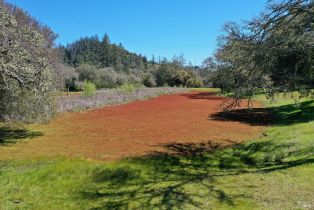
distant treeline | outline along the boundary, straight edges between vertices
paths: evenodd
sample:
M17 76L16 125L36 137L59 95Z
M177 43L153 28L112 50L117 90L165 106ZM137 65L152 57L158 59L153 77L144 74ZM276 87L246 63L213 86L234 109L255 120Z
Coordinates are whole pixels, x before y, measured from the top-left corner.
M67 45L66 47L62 46L61 45L60 49L63 54L64 62L75 67L76 67L82 64L89 64L93 65L98 68L112 67L117 71L126 71L129 69L137 69L142 70L146 68L148 63L147 58L144 56L139 55L130 52L123 47L121 43L118 45L111 43L108 34L105 34L101 41L97 35L90 37L86 37Z
M68 90L79 90L83 81L87 80L95 83L98 88L113 88L121 85L127 83L149 87L162 86L198 87L203 86L203 82L194 67L185 65L185 59L183 55L175 56L169 61L165 58L160 59L156 62L153 55L151 61L144 56L129 52L121 44L117 45L110 42L109 36L106 33L101 40L98 36L86 37L65 46L59 46L59 50L63 61L66 66L63 66L63 70L56 70L63 73L63 81Z

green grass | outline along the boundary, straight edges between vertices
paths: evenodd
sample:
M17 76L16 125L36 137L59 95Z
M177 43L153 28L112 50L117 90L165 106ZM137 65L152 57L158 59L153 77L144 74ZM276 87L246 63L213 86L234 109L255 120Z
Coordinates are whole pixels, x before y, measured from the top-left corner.
M263 109L257 109L248 114L244 112L225 114L216 120L223 118L248 123L258 123L270 125L261 138L228 148L223 148L211 142L204 144L174 144L164 145L167 152L148 155L144 157L129 159L111 163L106 163L77 159L69 159L59 158L52 160L42 160L6 161L0 162L0 209L257 209L314 209L314 203L314 101L307 99L302 100L296 105L290 99L280 96L276 102L268 103L264 96L257 96L267 107ZM274 117L266 121L260 119L265 111L271 113Z
M191 91L199 91L204 92L219 93L221 90L219 88L187 88Z

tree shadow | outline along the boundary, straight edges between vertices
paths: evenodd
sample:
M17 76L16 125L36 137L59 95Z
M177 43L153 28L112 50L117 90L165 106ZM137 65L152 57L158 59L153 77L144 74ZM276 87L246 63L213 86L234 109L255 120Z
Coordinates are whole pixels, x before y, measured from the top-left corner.
M38 132L30 131L26 129L22 129L7 127L0 127L0 146L5 146L16 143L17 142L21 140L29 138L32 139L38 137L43 136L43 134L42 132Z
M247 173L267 173L273 171L285 169L305 164L314 163L314 159L311 152L314 148L307 149L301 148L297 150L290 151L291 144L276 144L270 141L264 141L241 144L226 147L212 141L202 143L173 143L161 145L164 151L153 152L141 157L126 159L123 165L102 169L100 168L93 172L92 180L88 190L82 191L83 198L100 202L100 206L93 209L186 209L193 208L202 209L205 200L222 204L232 207L235 205L237 199L250 199L250 196L245 194L229 194L225 192L217 182L217 177L232 176Z
M252 199L248 193L234 192L230 193L227 188L219 183L223 179L241 174L269 173L275 171L279 171L307 164L314 164L314 158L313 154L314 148L313 144L304 145L286 141L262 140L238 144L231 141L232 145L226 146L213 141L209 141L201 143L172 143L156 145L159 149L144 156L126 159L121 161L116 165L100 168L94 171L90 182L82 194L83 198L93 200L96 206L92 209L203 209L206 201L206 208L216 208L210 205L224 205L230 208L235 207L239 200L243 199L247 200ZM216 120L236 121L256 125L280 125L284 126L298 123L314 121L314 110L313 101L306 101L297 105L287 105L271 108L239 109L227 112L219 112L209 117ZM199 96L187 96L203 99L203 94Z
M314 120L314 101L307 101L297 104L293 104L285 105L277 107L266 108L238 109L228 111L224 111L213 114L208 117L212 120L225 121L233 121L240 122L252 125L284 125L284 126L293 124L309 122Z
M125 160L129 164L113 168L109 168L97 170L93 172L92 182L97 184L102 183L101 187L97 187L83 192L83 198L88 199L103 200L102 204L98 207L92 209L183 209L189 206L195 208L201 208L202 204L199 199L203 196L199 192L200 188L223 203L227 203L233 205L232 199L222 190L216 188L213 184L215 179L210 172L210 168L202 167L206 154L213 152L218 148L218 145L211 142L202 144L180 144L176 143L161 145L165 150L162 152L154 152L141 157L132 158ZM194 185L199 185L198 190L188 190Z

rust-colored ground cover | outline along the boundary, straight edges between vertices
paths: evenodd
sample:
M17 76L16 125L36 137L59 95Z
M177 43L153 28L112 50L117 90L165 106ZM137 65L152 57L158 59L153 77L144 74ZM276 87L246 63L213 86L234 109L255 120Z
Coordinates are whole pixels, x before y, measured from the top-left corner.
M15 158L32 158L50 156L84 157L93 159L108 160L113 160L125 157L141 155L162 149L162 145L170 143L198 143L212 141L225 145L241 142L260 135L264 127L260 125L254 125L235 121L221 120L210 117L220 111L220 105L225 98L209 93L200 92L193 92L184 94L166 95L145 101L139 101L128 104L107 107L90 111L64 114L55 119L47 125L34 126L30 129L43 132L43 136L20 142L10 146L0 146L0 159Z

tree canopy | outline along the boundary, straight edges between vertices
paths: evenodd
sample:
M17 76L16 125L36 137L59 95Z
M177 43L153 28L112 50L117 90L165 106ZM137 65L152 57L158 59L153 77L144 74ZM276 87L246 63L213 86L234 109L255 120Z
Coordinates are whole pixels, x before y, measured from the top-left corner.
M256 17L242 25L232 22L228 23L224 26L225 34L218 38L218 49L215 58L218 68L215 74L214 82L224 90L233 92L237 98L250 97L262 91L266 92L270 96L278 92L293 91L299 91L304 94L308 94L312 92L314 84L314 1L306 0L287 0L279 3L276 1L269 1L267 5L266 10Z
M12 120L34 120L48 118L51 116L52 112L51 94L54 88L53 81L53 76L51 70L51 60L49 55L53 54L52 48L55 35L48 27L40 25L37 21L22 10L9 4L0 1L0 89L0 117Z
M105 34L101 40L97 35L90 37L85 37L66 46L61 46L60 49L64 56L64 60L67 64L72 65L76 67L84 63L94 65L99 68L111 67L118 71L126 71L129 69L140 69L142 70L147 67L147 57L143 56L132 53L126 50L121 44L117 45L111 43L108 34Z

